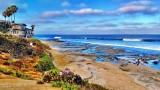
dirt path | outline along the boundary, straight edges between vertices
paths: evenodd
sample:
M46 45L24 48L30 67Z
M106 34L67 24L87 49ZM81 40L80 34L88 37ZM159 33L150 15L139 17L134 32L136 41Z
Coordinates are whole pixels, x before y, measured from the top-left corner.
M35 80L25 80L10 76L5 75L0 73L0 90L62 90L59 88L55 88L53 86L52 88L50 84L40 84L39 86Z

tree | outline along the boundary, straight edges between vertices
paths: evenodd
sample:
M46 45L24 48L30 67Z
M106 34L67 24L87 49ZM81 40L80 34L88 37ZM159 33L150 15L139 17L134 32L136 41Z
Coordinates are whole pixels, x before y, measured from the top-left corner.
M13 10L13 7L11 5L9 8L8 6L8 11L9 9L11 16L10 14L11 18L11 23L12 21Z
M6 11L5 11L1 14L4 16L6 22L6 16L7 18Z
M34 30L35 26L36 25L31 25L32 30Z
M7 9L6 11L6 15L8 18L9 19L12 14L10 10L11 9Z
M5 30L6 28L6 20L7 14L6 16L6 11L5 11L1 14L4 16L5 20Z
M15 5L10 6L11 9L13 14L14 14L14 23L15 21L15 14L18 10L18 7Z
M6 9L2 14L4 16L5 20L5 28L6 30L6 19L8 16L8 20L9 22L11 17L11 23L12 21L12 16L14 13L14 23L15 21L15 13L17 12L18 8L16 5L12 5ZM11 26L10 22L7 23L9 26L10 27Z

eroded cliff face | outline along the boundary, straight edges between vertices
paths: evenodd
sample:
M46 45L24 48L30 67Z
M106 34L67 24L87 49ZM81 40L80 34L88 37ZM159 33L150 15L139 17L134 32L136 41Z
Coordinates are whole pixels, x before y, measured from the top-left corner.
M9 55L14 58L20 58L27 57L38 56L36 55L40 56L40 55L45 52L45 49L49 49L50 48L46 45L45 45L38 40L34 39L27 39L14 36L10 35L6 35L0 34L0 52L11 54Z
M38 71L38 69L42 69L47 70L43 67L42 67L40 62L44 63L45 66L49 66L50 65L49 69L55 68L51 61L49 53L48 54L47 49L51 49L48 46L42 43L38 40L30 38L31 39L28 39L17 37L16 36L0 34L0 72L4 73L5 74L22 78L27 79L41 78L41 72ZM42 60L43 58L43 62ZM36 67L37 66L39 67ZM50 68L51 67L53 68Z

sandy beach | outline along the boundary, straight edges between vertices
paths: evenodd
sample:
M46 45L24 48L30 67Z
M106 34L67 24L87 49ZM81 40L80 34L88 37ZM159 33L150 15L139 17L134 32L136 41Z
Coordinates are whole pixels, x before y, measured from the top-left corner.
M59 68L63 70L66 68L68 68L78 74L83 78L88 80L89 82L98 84L103 86L109 89L110 90L159 90L160 86L160 72L158 71L145 66L138 66L133 64L121 65L109 62L94 62L92 59L93 57L86 55L76 54L72 52L66 51L60 52L54 49L50 50L49 51L53 57L53 63ZM49 41L43 41L43 43L45 43L51 46L51 45L56 44L60 45L60 43L53 42Z

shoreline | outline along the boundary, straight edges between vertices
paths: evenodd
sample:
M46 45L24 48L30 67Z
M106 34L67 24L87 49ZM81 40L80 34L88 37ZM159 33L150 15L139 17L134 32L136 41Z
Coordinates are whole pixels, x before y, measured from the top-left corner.
M158 90L159 87L160 89L160 83L159 85L160 79L160 75L158 71L144 66L137 66L133 64L129 64L125 66L120 66L117 64L116 64L109 62L95 62L91 59L93 59L93 57L89 56L74 54L73 52L65 51L61 51L61 52L54 49L53 49L49 51L52 55L54 58L53 63L59 68L63 70L63 69L68 68L75 72L75 73L80 75L82 78L86 79L90 82L101 85L109 89L122 90ZM50 41L51 42L41 41L44 43L49 45L50 46L54 44L54 42ZM148 79L151 79L151 83L150 81L147 82Z

